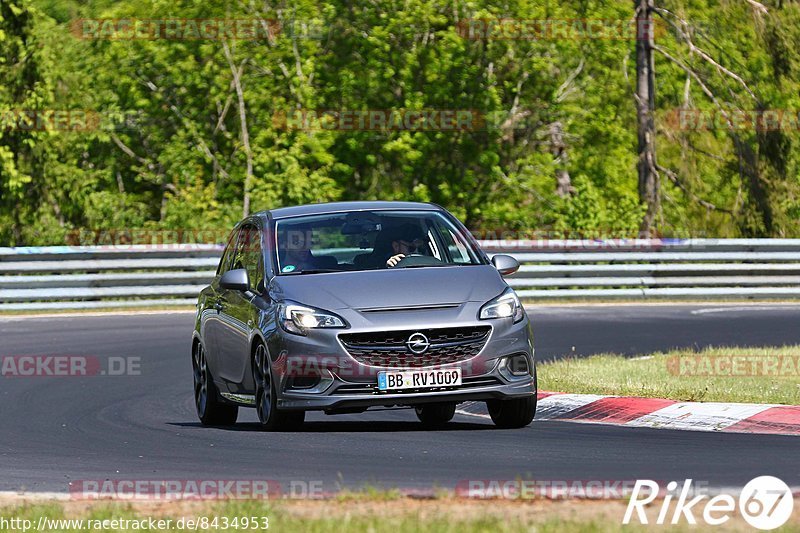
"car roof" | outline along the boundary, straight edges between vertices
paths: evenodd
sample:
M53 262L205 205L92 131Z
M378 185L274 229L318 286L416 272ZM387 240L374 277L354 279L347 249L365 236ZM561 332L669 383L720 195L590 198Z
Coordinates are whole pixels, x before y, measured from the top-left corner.
M440 207L434 204L414 202L390 201L353 201L349 202L336 202L309 204L297 206L279 208L260 212L258 215L269 215L275 219L285 218L306 215L311 215L355 211L380 210L400 210L404 209L411 210L440 211Z

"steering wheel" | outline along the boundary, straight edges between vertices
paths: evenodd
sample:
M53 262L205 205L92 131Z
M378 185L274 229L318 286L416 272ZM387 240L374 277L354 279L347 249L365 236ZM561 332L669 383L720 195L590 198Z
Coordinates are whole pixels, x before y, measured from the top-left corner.
M396 264L394 268L399 268L419 266L429 266L442 264L442 261L434 257L420 254L408 254Z

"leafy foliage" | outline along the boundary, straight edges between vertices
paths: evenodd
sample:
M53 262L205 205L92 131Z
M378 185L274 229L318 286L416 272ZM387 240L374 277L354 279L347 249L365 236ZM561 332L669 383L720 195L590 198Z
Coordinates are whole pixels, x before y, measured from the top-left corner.
M527 39L464 38L464 24L477 19L632 21L634 3L600 0L565 2L419 0L360 2L300 0L287 4L256 1L190 0L4 0L0 6L0 116L8 117L21 110L88 110L100 118L96 127L73 131L0 127L0 245L56 244L75 228L224 229L240 218L247 201L251 211L300 203L356 199L401 199L437 202L451 210L475 230L549 230L605 236L634 236L644 212L637 195L634 41L628 39L549 38ZM659 0L657 44L671 56L656 55L658 154L671 179L661 179L662 207L657 223L660 234L723 236L798 236L800 207L797 112L800 107L800 6L792 2L764 2L765 12L742 0ZM263 39L78 39L73 32L79 19L229 19L277 21L281 30ZM421 111L431 110L474 110L486 123L461 131L288 128L280 118L298 111L343 110ZM674 115L682 107L704 111L773 109L794 110L795 126L772 131L715 129L696 131L681 128ZM571 177L570 189L557 189L556 175Z

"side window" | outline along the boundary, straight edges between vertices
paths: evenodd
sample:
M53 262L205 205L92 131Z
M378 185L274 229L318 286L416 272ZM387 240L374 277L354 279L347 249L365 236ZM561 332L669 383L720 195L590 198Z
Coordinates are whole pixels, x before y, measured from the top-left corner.
M248 224L242 227L240 232L233 263L233 268L243 268L247 270L251 288L255 290L260 290L263 286L264 270L262 257L261 234L256 226Z
M454 263L470 263L471 259L465 244L455 235L448 229L445 235L445 240L447 243L450 254Z
M447 254L452 262L458 264L468 264L472 262L472 259L466 245L458 235L454 233L452 229L447 227L442 224L437 224L437 228L439 229L439 234L447 251Z
M239 233L238 231L232 231L228 239L228 241L218 266L216 274L220 275L230 270L231 261L236 248L236 244Z

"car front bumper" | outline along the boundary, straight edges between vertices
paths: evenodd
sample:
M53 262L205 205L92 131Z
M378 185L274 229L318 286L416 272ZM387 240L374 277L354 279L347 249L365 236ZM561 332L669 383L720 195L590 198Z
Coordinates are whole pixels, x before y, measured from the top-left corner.
M473 386L469 383L465 386L446 388L435 390L424 390L399 393L390 393L373 391L362 393L337 393L336 390L328 394L306 394L286 391L278 401L279 408L289 410L343 410L355 408L406 406L418 404L438 402L449 402L482 401L494 399L505 399L525 397L537 394L534 378L528 377L517 382L492 384L484 386Z
M475 315L477 307L465 305L451 316L442 316L441 312L427 316L410 316L407 323L399 323L395 317L385 325L370 317L370 323L358 323L360 316L346 316L350 324L356 323L355 332L462 326L491 325L491 331L488 339L478 354L466 360L439 366L409 368L405 370L421 370L462 368L462 385L432 389L413 389L405 391L378 391L376 374L381 371L397 371L402 369L364 365L351 356L338 337L342 330L321 330L302 336L281 332L267 343L273 362L273 378L278 386L278 407L287 410L323 410L330 411L366 408L376 406L404 406L422 403L520 398L536 394L536 388L532 330L528 317L515 324L510 318L485 321L464 318ZM301 368L301 375L311 367L325 374L326 382L309 392L291 387L291 378ZM513 376L502 362L506 357L523 354L528 358L530 373Z

